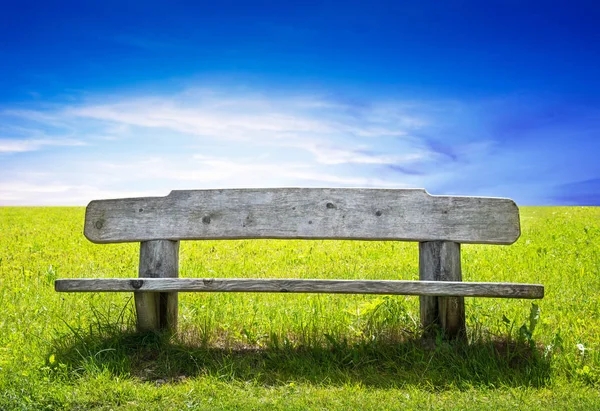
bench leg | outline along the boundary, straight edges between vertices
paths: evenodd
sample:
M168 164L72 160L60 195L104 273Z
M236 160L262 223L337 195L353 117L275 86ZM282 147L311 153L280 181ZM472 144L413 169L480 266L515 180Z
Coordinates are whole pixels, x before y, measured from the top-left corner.
M435 281L462 281L460 254L460 243L446 241L433 241L429 242L420 242L419 247L419 262L420 280ZM421 324L425 330L432 330L437 324L442 330L448 339L466 338L465 314L464 305L464 297L444 297L420 296L420 305Z
M176 331L178 311L178 292L134 292L137 317L137 327L139 331L146 331L167 330ZM141 241L140 249L139 278L178 278L179 241L161 240Z

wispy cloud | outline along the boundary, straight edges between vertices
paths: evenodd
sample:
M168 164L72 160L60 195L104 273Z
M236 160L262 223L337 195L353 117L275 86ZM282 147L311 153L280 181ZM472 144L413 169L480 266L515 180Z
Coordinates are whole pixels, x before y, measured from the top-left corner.
M68 117L101 121L112 127L135 127L146 131L160 131L164 134L175 133L182 139L184 135L189 143L200 142L229 142L237 144L251 144L255 147L300 150L313 157L319 164L330 165L351 163L362 164L407 164L433 157L437 154L410 133L426 124L422 118L408 113L393 113L391 105L386 103L384 108L374 105L365 108L359 117L355 113L349 114L349 106L336 102L330 102L323 98L299 96L270 98L263 95L231 96L209 91L191 91L169 98L134 98L114 103L90 104L65 109L63 114ZM384 118L382 113L389 113L390 118ZM400 112L403 108L399 106L396 111Z
M87 144L85 142L71 139L4 139L0 138L0 153L20 153L39 150L48 146L82 146Z
M406 154L387 154L380 152L378 153L366 148L361 148L349 149L338 147L328 146L321 144L306 144L300 146L313 154L317 162L328 165L351 164L391 165L402 164L408 165L416 162L423 161L435 156L435 153L420 149L418 145L410 148ZM386 152L385 147L382 151Z
M40 183L10 183L3 182L0 191L0 204L31 205L86 205L91 199L100 198L117 198L156 195L156 192L151 190L145 191L130 189L113 190L98 186L84 185L55 184L51 185Z
M377 98L349 99L318 93L270 93L231 88L226 89L188 88L176 94L95 96L60 105L6 109L0 113L0 154L3 162L0 177L0 204L83 204L94 198L141 195L164 195L173 189L232 187L315 186L423 187L436 194L488 195L513 197L519 202L532 204L559 201L556 188L600 175L600 165L592 158L598 147L596 140L581 137L600 129L599 123L589 116L553 122L550 128L545 121L536 122L536 113L543 112L544 102L536 102L541 109L530 111L532 117L518 121L520 101L494 102L421 101ZM507 145L501 136L509 131L519 134L518 144ZM569 149L565 142L579 140L586 153ZM559 165L570 165L567 173Z

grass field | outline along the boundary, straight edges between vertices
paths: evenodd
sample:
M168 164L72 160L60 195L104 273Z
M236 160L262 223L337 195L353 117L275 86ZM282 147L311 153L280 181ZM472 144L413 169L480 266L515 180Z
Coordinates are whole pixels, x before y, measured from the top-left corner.
M536 301L522 300L466 298L468 344L420 338L417 297L280 294L180 294L179 332L176 336L135 333L132 295L125 293L54 293L53 282L58 277L137 277L138 244L94 245L82 236L84 208L0 208L0 409L260 409L553 409L600 409L600 207L521 207L522 236L513 246L462 246L464 281L506 281L540 283L546 286L546 298ZM183 242L181 246L180 277L265 277L399 279L418 279L418 247L416 243L381 242L255 240Z

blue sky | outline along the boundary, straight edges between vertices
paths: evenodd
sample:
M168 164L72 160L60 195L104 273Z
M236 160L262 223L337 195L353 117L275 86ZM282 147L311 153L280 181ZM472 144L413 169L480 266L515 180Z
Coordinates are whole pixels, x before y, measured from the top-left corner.
M83 205L93 199L167 194L170 190L229 187L317 186L425 188L432 194L478 195L514 198L519 205L600 205L600 7L593 2L453 1L386 2L172 2L21 2L3 3L0 18L0 205Z

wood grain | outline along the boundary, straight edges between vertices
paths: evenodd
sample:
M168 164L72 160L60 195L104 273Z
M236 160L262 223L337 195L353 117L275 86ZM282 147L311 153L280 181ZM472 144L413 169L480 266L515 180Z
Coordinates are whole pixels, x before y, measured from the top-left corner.
M165 292L161 293L151 292L138 292L134 293L137 318L137 327L139 331L145 331L165 329L174 331L177 326L178 304L178 296L176 292ZM140 244L139 278L178 278L179 252L179 241L155 240L153 241L145 241Z
M449 281L456 282L462 281L460 249L460 244L453 242L439 241L421 242L419 246L419 263L420 279L424 280L445 282ZM437 296L421 296L420 304L421 323L424 329L435 333L433 325L439 325L449 339L466 338L464 298L460 296L447 297Z
M84 233L89 240L96 243L133 242L159 239L180 240L207 239L248 239L271 238L307 239L347 239L425 241L442 240L464 243L510 244L520 236L519 213L516 204L511 199L475 197L432 196L422 189L287 188L267 189L238 189L174 191L167 196L93 201L87 207Z
M519 298L537 299L543 298L544 286L535 284L456 282L387 280L330 280L296 279L264 279L246 278L240 279L218 278L167 278L123 279L106 278L102 279L63 279L55 281L55 290L62 292L124 292L128 291L167 292L175 291L190 292L271 292L316 293L365 294L428 295L433 296L461 296L484 297Z

